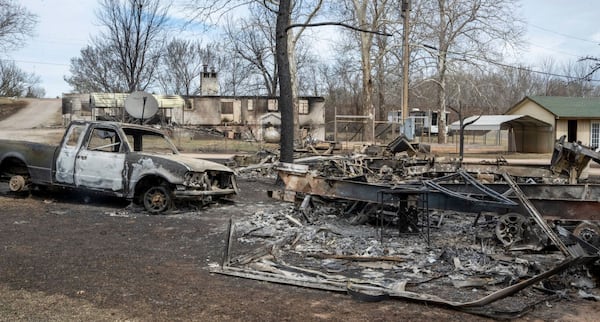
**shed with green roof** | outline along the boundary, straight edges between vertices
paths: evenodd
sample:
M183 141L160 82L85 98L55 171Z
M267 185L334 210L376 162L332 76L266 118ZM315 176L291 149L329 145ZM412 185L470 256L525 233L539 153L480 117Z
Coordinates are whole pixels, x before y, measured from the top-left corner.
M526 115L552 125L548 128L533 128L514 129L514 134L517 151L528 152L538 152L542 153L553 152L554 141L565 135L569 142L581 141L581 144L595 148L600 146L600 97L573 97L551 96L527 96L508 110L505 114L514 115Z

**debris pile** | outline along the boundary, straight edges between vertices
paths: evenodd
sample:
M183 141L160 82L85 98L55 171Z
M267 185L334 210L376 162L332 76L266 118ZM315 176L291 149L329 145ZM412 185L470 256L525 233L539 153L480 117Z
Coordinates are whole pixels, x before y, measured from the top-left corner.
M391 298L406 299L444 306L471 313L496 318L512 318L522 315L537 304L570 296L588 299L599 299L595 280L590 272L600 254L600 233L593 209L600 209L600 185L576 183L590 160L600 161L600 153L558 140L551 167L544 168L509 165L504 158L495 163L463 164L462 160L444 161L423 153L428 151L399 138L384 149L367 149L352 155L317 155L296 160L293 164L273 164L274 159L265 159L257 165L239 169L240 174L268 176L274 169L285 188L272 195L297 205L277 211L260 211L240 222L231 221L222 263L210 266L213 272L259 280L348 293L361 300L373 301ZM251 245L256 249L242 252Z
M387 227L374 223L363 225L354 225L352 216L345 211L347 204L315 200L310 211L293 206L277 211L260 211L242 221L231 223L228 246L223 263L211 265L211 271L230 275L328 290L347 292L358 299L372 301L390 298L402 298L449 306L464 311L491 317L514 317L522 314L538 303L568 295L593 298L599 295L588 272L579 265L585 259L569 257L551 248L542 253L533 253L522 251L509 251L495 238L489 222L482 221L474 225L475 215L453 212L437 212L432 219L430 244L419 234L402 234L394 227ZM248 245L260 246L253 251L238 253L237 249ZM536 286L524 292L516 292L528 286ZM425 229L420 221L420 229Z

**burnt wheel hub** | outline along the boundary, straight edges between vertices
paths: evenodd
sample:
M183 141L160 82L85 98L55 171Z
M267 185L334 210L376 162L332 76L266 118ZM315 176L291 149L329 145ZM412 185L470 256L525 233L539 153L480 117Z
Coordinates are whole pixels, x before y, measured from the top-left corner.
M523 236L528 224L526 218L520 214L516 213L509 213L500 217L497 224L496 229L496 235L499 240L506 246L510 246L522 240Z

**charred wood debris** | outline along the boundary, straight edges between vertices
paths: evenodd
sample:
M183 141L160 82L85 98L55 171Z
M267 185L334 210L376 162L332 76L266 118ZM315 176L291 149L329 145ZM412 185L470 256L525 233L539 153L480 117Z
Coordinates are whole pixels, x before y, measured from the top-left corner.
M239 177L267 177L278 182L281 189L269 192L273 198L291 202L288 207L263 209L244 219L230 220L222 262L210 264L210 270L215 273L257 280L346 293L359 300L370 301L400 299L431 304L498 319L513 318L525 315L538 305L547 305L560 300L600 300L597 282L600 248L600 230L597 217L600 209L600 185L582 180L582 174L591 161L599 162L600 154L582 145L558 140L549 166L510 165L503 157L492 163L465 164L461 160L434 158L425 146L408 142L405 138L399 137L386 146L369 146L349 155L331 154L332 148L302 150L310 155L296 158L294 164L277 163L277 154L265 152L235 160Z

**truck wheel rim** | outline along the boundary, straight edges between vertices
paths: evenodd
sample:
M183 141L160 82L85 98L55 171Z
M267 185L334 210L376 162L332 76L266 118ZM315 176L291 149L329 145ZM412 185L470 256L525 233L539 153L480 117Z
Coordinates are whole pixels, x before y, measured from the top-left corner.
M169 199L164 190L158 187L153 188L149 189L145 196L144 204L149 211L155 212L159 212L164 211L168 207Z

